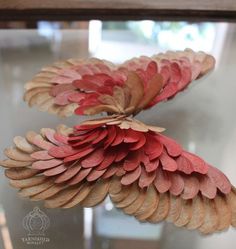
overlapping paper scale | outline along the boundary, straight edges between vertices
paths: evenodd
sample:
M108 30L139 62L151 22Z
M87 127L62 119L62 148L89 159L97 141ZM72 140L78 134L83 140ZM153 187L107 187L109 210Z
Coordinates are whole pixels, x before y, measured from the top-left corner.
M115 65L110 62L93 58L86 60L81 60L71 59L51 65L42 69L31 81L26 84L26 91L24 99L31 106L36 106L42 111L47 111L62 116L68 116L74 113L80 115L92 115L102 112L106 112L110 114L124 114L128 115L137 113L143 109L148 108L162 101L168 100L187 87L192 81L201 77L210 71L214 66L215 61L213 57L202 52L196 52L188 49L182 52L168 52L164 54L158 54L148 58L144 56L130 60L120 65Z
M136 120L121 116L111 116L101 119L86 121L72 129L61 125L56 130L43 128L40 133L28 132L25 137L14 137L15 146L5 150L6 160L0 161L0 165L7 168L5 173L13 187L20 189L19 194L23 197L28 197L34 200L44 200L47 207L54 208L58 207L69 208L79 204L86 207L94 206L103 201L105 197L109 195L115 206L122 209L126 213L134 216L141 221L158 222L165 220L172 222L177 226L183 226L189 229L198 229L203 233L210 233L228 228L231 223L234 227L236 222L235 211L236 204L235 191L226 176L216 168L212 167L199 157L186 151L174 140L162 134L163 128L146 125Z
M174 195L170 193L170 191L163 193L158 192L156 188L153 184L146 188L140 190L139 186L135 183L128 187L123 186L118 179L112 179L109 191L110 197L116 207L121 209L125 214L136 216L134 217L142 222L157 223L164 221L170 222L178 227L182 227L191 230L197 229L203 234L208 234L228 229L231 226L236 227L236 191L233 187L228 194L223 195L218 192L214 198L210 199L204 196L200 192L194 197L190 199L183 198L181 195Z

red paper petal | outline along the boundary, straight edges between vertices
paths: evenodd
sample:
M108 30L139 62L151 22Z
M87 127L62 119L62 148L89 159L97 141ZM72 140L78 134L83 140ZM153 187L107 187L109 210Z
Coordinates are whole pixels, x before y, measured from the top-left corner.
M90 81L99 86L103 86L105 84L103 83L109 80L111 81L114 79L107 74L103 73L97 73L99 74L90 75L86 75L83 77L86 82Z
M142 170L139 180L139 187L141 188L148 187L154 180L156 176L156 171L151 172L149 173L145 171L147 170L142 169Z
M129 151L127 146L123 146L122 144L122 147L117 148L116 153L115 163L116 162L120 162L122 160L128 155Z
M90 174L87 176L86 180L89 181L94 181L101 177L104 173L105 173L106 169L102 170L92 170Z
M151 61L148 65L146 70L146 74L150 77L148 78L151 78L158 72L157 63L153 61Z
M49 152L47 151L38 151L33 153L30 155L30 156L35 159L40 160L46 160L53 159L53 157L47 153Z
M116 136L111 145L111 146L115 146L121 144L123 142L125 135L125 134L124 130L120 129L121 128L116 128Z
M171 182L168 174L160 168L158 168L156 172L156 177L154 181L154 184L159 193L164 193L168 191L171 185Z
M98 136L93 142L92 140L92 144L95 144L100 142L107 136L108 132L106 129L103 129Z
M50 155L56 158L63 158L68 156L73 155L77 153L77 150L76 150L69 146L65 145L66 146L59 146L61 147L55 146L54 146L48 150L49 155Z
M64 92L63 92L57 95L54 100L54 103L61 106L65 106L71 103L70 102L68 99L68 98L71 93L73 93L73 91L66 91Z
M71 84L59 84L61 85L56 85L52 87L50 94L55 97L56 96L61 93L69 90L73 90L76 88Z
M107 138L104 144L104 147L105 149L111 145L114 140L116 136L116 130L115 126L111 125L113 126L108 126L108 133Z
M179 156L176 160L177 166L179 171L184 172L186 174L191 174L194 170L191 162L185 157L181 155L182 156Z
M182 78L181 79L179 83L178 84L178 90L182 90L183 89L190 83L192 75L191 71L189 67L183 67L181 71Z
M149 159L152 160L158 157L162 154L163 150L163 145L152 136L147 136L147 141L145 145L145 148L144 149L146 154L149 155Z
M171 173L173 174L169 174L171 183L171 186L169 190L171 194L175 195L176 196L182 193L182 192L184 188L184 181L182 177L179 174L175 173Z
M178 91L178 87L177 83L172 83L167 85L166 85L160 94L151 104L151 105L155 105L154 104L162 101L167 99L172 96ZM163 74L162 75L163 77Z
M177 165L176 161L169 156L168 155L167 153L163 153L160 157L160 159L162 166L163 169L169 171L176 171L178 166Z
M143 162L144 165L146 165L150 163L149 157L145 154L143 149L140 149L140 156L139 154L140 158L140 161Z
M55 139L54 134L55 136L55 131L50 129L45 129L44 133L47 139L52 143L56 145L62 145L60 142Z
M173 157L179 156L182 152L182 147L176 142L172 139L165 136L159 134L158 136L158 140L163 144L164 144L165 147L169 155Z
M181 78L181 72L180 68L178 64L174 62L175 63L171 63L171 81L177 83L175 82L179 82Z
M71 179L68 183L68 185L74 185L79 183L83 180L85 179L92 169L93 168L89 168L85 169L81 169L77 175Z
M192 199L198 194L199 190L199 182L197 178L198 177L192 176L187 176L183 178L184 180L184 190L181 196L184 199Z
M83 125L78 125L74 126L75 130L79 131L92 130L93 129L101 126L101 124L86 125L84 124L85 125L81 124Z
M193 168L195 172L198 172L202 174L206 174L208 171L208 165L199 157L191 153L184 151L183 154L183 156L187 158L192 164Z
M124 163L123 168L127 171L132 171L138 167L140 163L140 153L139 151L135 151L131 153L130 153L126 159Z
M57 177L58 178L54 181L57 183L61 183L66 181L72 178L73 177L80 171L81 167L82 166L76 165L74 166L73 166L67 169L68 170L64 172L64 173Z
M116 153L112 152L114 151L108 151L110 152L105 152L104 159L101 163L96 169L98 170L102 170L105 169L111 165L114 161L116 157Z
M124 175L121 180L121 184L125 185L129 185L134 182L140 177L141 173L141 166L138 166L135 170L131 172Z
M77 142L72 142L70 139L72 138L69 138L69 140L71 143L70 142L71 146L76 147L84 144L89 143L98 137L99 133L99 132L100 131L96 130L94 131L89 134L88 135L88 136L81 141Z
M211 199L215 198L217 191L217 189L215 185L212 181L208 176L204 176L204 175L199 178L200 188L200 190L202 194L203 195L208 198Z
M116 166L111 166L111 168L110 166L102 176L103 179L106 179L111 177L116 174L116 172L120 169Z
M170 77L170 71L169 66L170 65L166 66L165 65L161 67L160 73L162 76L164 80L164 82L168 83L167 82L169 81ZM168 65L169 63L169 61L165 60L165 62L167 62ZM162 64L164 61L164 60L162 60ZM171 81L170 84L172 83Z
M69 156L65 158L64 157L64 162L68 162L80 159L94 151L94 148L90 147L87 148L73 155Z
M44 140L39 136L36 136L33 141L34 145L38 146L40 148L45 150L49 150L54 146L53 144L48 142Z
M135 131L131 129L127 129L126 131L125 129L125 135L124 142L127 143L133 143L138 141L139 139L139 132Z
M231 189L231 184L227 177L220 171L216 168L211 167L213 166L208 165L209 169L207 174L212 181L216 186L222 193L226 194L230 193Z
M129 148L129 150L137 150L144 146L146 142L146 138L144 134L143 133L139 133L139 141L131 144Z
M159 164L159 159L155 159L146 163L144 163L145 168L147 172L151 172L156 170L158 168Z
M90 82L87 80L81 79L83 80L76 80L72 83L74 87L87 91L98 91L99 88L97 84Z
M154 152L155 151L156 147L160 147L160 142L152 136L151 135L147 135L147 142L145 146L145 153L148 155Z
M67 167L64 165L60 165L56 167L45 171L42 173L46 176L52 176L57 175L67 170Z
M55 141L56 139L59 143L64 144L68 144L68 137L65 136L61 134L57 133L54 134Z
M34 169L38 169L40 170L44 169L48 169L59 165L63 163L63 161L56 159L50 159L52 160L42 161L37 161L32 164L32 168Z
M86 97L86 95L87 94L78 92L74 92L72 93L68 96L68 100L74 103L78 103Z
M80 141L82 141L88 137L91 133L92 132L87 132L83 133L82 131L82 133L79 131L75 131L74 133L69 135L68 140L68 141L72 146L73 144L74 143Z
M97 148L94 152L89 155L84 159L81 162L82 167L84 168L88 168L96 166L100 164L104 159L104 149L102 148L98 149Z

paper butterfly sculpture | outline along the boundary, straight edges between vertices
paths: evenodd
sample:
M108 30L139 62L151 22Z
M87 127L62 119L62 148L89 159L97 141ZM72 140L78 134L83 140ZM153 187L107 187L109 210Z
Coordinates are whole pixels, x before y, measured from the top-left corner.
M206 234L226 229L231 225L236 227L236 191L224 174L216 168L210 165L198 156L184 150L177 142L163 134L164 128L149 126L133 118L136 114L161 102L172 99L176 94L183 90L193 81L200 78L213 69L215 61L213 57L202 52L196 52L188 49L181 52L169 52L148 57L134 58L121 65L115 65L109 62L92 58L87 60L70 59L44 68L26 86L25 101L31 106L35 105L41 110L61 116L78 115L93 115L105 112L108 116L86 121L71 128L61 125L56 130L44 128L38 133L31 131L27 133L25 138L18 136L14 138L15 147L5 149L5 155L9 158L0 162L6 169L5 173L13 187L20 189L19 194L23 197L28 197L33 200L44 200L47 208L69 208L78 204L84 207L91 207L100 204L108 195L116 207L144 222L156 223L166 220L173 223L177 226L189 229L197 229L202 233Z

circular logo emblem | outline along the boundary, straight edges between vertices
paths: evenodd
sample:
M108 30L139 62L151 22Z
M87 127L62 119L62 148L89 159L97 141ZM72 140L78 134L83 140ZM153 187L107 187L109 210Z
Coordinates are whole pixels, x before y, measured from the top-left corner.
M28 231L28 235L31 236L43 236L45 235L45 231L49 228L50 222L50 221L47 215L42 211L41 211L39 207L35 207L29 214L24 217L23 221L23 225L24 229Z

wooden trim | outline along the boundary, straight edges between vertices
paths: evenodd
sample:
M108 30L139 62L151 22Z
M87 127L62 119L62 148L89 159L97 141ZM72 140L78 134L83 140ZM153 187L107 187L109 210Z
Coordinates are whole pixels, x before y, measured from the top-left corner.
M92 19L109 20L140 20L144 19L163 20L175 20L218 21L236 21L236 0L152 0L82 0L45 0L41 1L23 0L0 0L0 21L26 21L49 20L55 20L59 21L68 20L88 20Z
M45 0L41 1L31 0L0 0L0 8L7 9L16 9L20 10L29 9L62 9L60 10L69 9L79 9L83 10L88 9L157 9L171 9L206 10L220 10L236 10L236 4L235 0L171 0L53 0Z
M61 21L84 21L93 19L117 21L126 20L142 20L146 19L157 20L167 20L171 21L175 20L196 21L223 21L236 22L236 11L211 11L179 10L140 10L142 9L130 10L108 9L104 10L100 9L101 10L93 9L87 10L75 9L61 10L51 9L37 10L33 9L21 10L4 10L0 9L0 21L36 21L40 20Z

